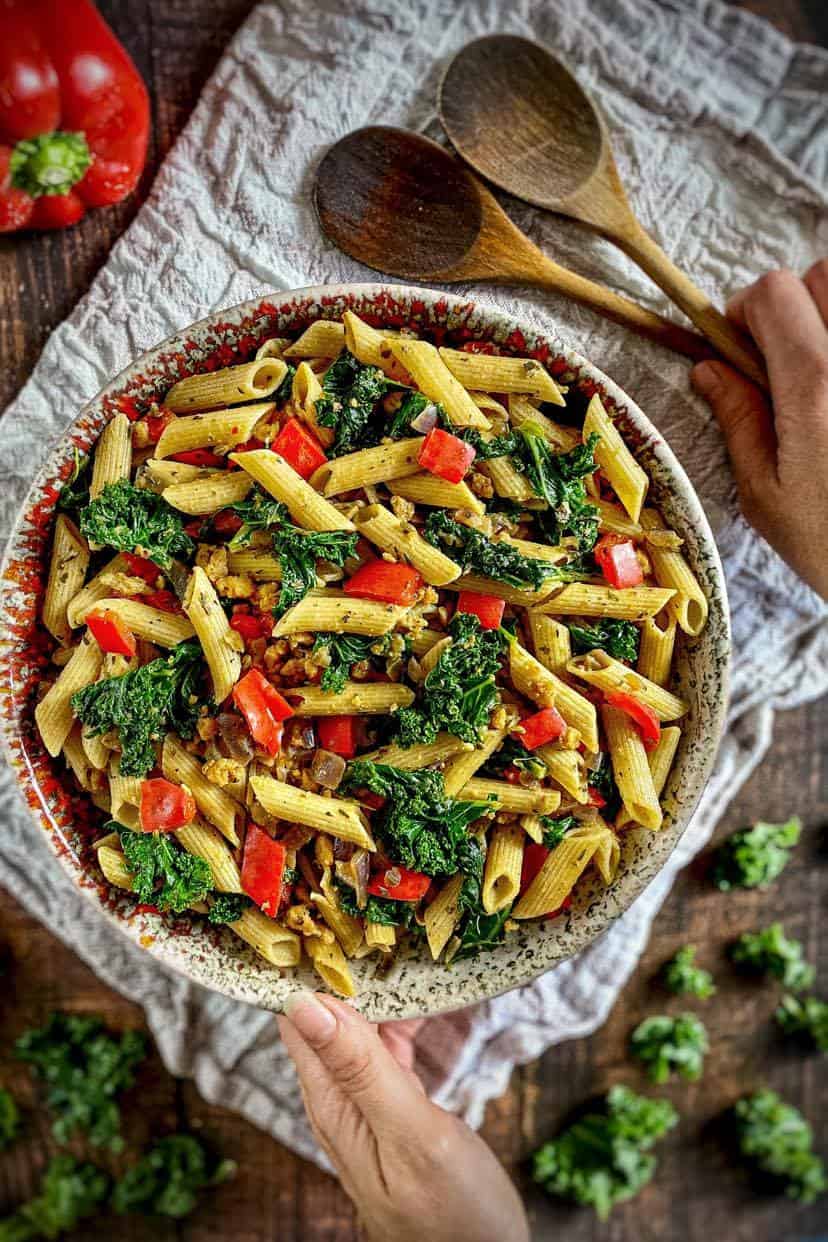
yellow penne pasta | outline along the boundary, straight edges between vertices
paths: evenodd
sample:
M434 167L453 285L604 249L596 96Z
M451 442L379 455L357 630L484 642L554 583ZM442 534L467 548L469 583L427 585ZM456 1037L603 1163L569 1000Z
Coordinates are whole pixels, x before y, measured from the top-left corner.
M671 617L663 629L655 618L647 618L640 624L640 642L637 669L640 674L659 686L665 686L670 678L676 633L676 621Z
M92 610L99 614L107 611L115 613L137 637L160 646L171 648L192 637L195 631L190 621L183 617L134 600L114 596L100 599L83 610L83 621Z
M510 586L493 579L472 574L465 574L446 585L446 589L453 591L466 591L476 594L493 595L504 600L508 603L529 607L544 600L548 594L550 587L535 589Z
M662 547L648 540L646 550L651 562L656 579L662 587L672 589L674 594L667 606L668 612L684 632L692 636L698 635L706 624L709 608L707 599L696 577L679 551L666 547ZM640 515L645 532L654 532L666 529L659 514L652 510L646 510Z
M555 594L549 595L539 607L541 612L553 615L569 615L600 616L639 621L656 614L670 601L675 593L672 589L637 587L618 589L582 583L571 583Z
M175 832L175 836L180 844L190 853L203 859L209 865L213 880L213 887L221 892L243 892L239 869L230 847L214 827L198 819L194 819L191 823Z
M93 735L85 726L81 732L81 744L89 764L97 771L102 772L107 770L110 762L111 752L101 736Z
M311 477L310 485L326 497L334 496L363 487L384 483L418 473L420 469L419 455L423 442L423 437L414 437L396 441L389 441L376 446L338 457L321 466Z
M190 376L180 381L168 392L164 402L166 408L176 413L186 413L213 410L223 406L233 406L252 401L261 401L275 392L287 373L287 365L278 358L269 357L203 374Z
M483 765L500 746L508 731L514 722L510 719L508 728L488 728L483 731L478 745L474 748L467 746L447 760L444 769L444 785L447 796L456 797Z
M282 352L282 357L289 359L334 358L341 352L345 344L345 330L343 324L335 321L320 319L309 325L296 341L286 346Z
M306 529L322 531L327 530L354 530L353 523L318 493L277 454L269 450L253 450L239 454L231 454L230 459L238 464L275 498L286 505L294 521Z
M535 424L556 452L569 451L581 442L581 436L577 429L561 425L539 411L526 397L512 394L509 398L509 412L511 424L518 428L528 423Z
M59 513L56 519L54 538L48 578L42 608L42 623L61 644L66 645L71 639L71 628L67 616L69 605L82 588L90 560L89 544L72 521L65 514Z
M140 803L142 779L138 777L128 777L120 775L118 758L113 756L110 760L109 775L109 785L111 800L111 809L113 817L117 819L124 804L138 808Z
M101 669L102 657L100 649L87 631L53 684L35 708L35 719L40 735L49 754L55 757L60 753L74 724L74 717L71 705L71 696L96 680Z
M201 644L212 679L214 700L218 703L223 703L241 676L241 659L237 634L231 628L214 587L204 570L196 565L191 572L183 602L183 607Z
M280 581L282 577L281 565L275 556L268 552L257 549L243 549L236 551L230 551L228 560L229 570L232 575L248 575L258 581L267 582Z
M108 883L120 889L128 891L134 891L134 877L128 865L121 849L106 845L98 845L96 853L98 863Z
M421 472L387 482L388 489L392 494L425 506L465 511L482 517L486 512L484 502L473 493L465 483L452 484L426 472Z
M141 479L149 484L152 490L162 492L166 488L175 485L209 478L217 472L214 467L205 468L168 459L162 460L155 458L145 460L141 469Z
M459 920L459 898L464 878L461 873L447 881L437 896L426 908L423 918L428 943L433 960L437 960L453 934Z
M643 536L643 528L639 522L633 521L622 508L596 497L593 502L599 511L599 530L603 533L613 533L628 537L635 540L640 540Z
M216 448L229 449L250 439L257 424L275 410L275 404L264 402L232 409L222 409L176 418L167 424L155 448L155 459L163 459L178 453L200 448ZM277 368L285 364L270 361L258 365Z
M131 424L125 414L119 413L112 418L103 431L96 447L89 490L90 501L96 499L107 485L129 477L132 463L132 437Z
M564 672L568 661L571 657L571 642L568 628L551 617L532 609L528 609L526 615L536 658L549 670L557 674Z
M482 801L491 805L492 810L503 810L518 813L534 813L544 815L552 814L560 805L560 793L556 790L539 788L535 789L512 784L507 781L503 781L474 777L460 790L458 796L465 801Z
M198 516L217 512L222 509L244 500L254 485L252 479L241 471L216 471L208 477L174 484L165 488L162 493L163 499L174 508L186 514Z
M658 795L655 789L645 749L638 729L628 715L606 703L601 709L601 716L612 763L614 777L620 795L629 815L634 821L651 830L656 830L661 827L663 817Z
M488 914L493 914L510 905L519 893L525 840L524 829L518 824L504 824L496 827L492 832L486 856L481 894L483 908Z
M357 802L337 797L325 797L288 784L268 776L251 776L250 783L255 797L270 814L289 822L303 824L343 840L351 841L364 849L375 850L367 821Z
M442 552L426 541L412 524L404 521L382 505L374 504L357 511L355 521L358 531L383 551L392 553L398 558L407 561L418 570L426 582L436 586L443 586L460 575L461 567Z
M341 947L337 941L329 942L318 936L305 937L304 944L305 950L319 976L333 991L347 998L354 997L356 991L350 969Z
M411 378L407 371L391 352L388 334L372 327L350 311L344 311L343 316L346 348L362 363L378 367L394 380L407 384L411 383Z
M404 747L393 743L360 756L362 760L393 767L401 770L412 771L436 765L461 753L472 750L471 745L447 733L440 733L433 742Z
M201 815L218 828L230 843L238 848L240 843L236 829L238 809L237 803L223 789L207 780L203 774L199 760L186 749L174 734L169 733L164 740L161 757L162 774L169 780L184 786L190 791Z
M443 347L439 351L440 357L454 376L465 388L502 393L518 393L531 395L545 402L561 406L566 404L557 385L542 364L533 359L471 353Z
M67 604L67 620L72 629L77 628L83 624L85 615L94 604L110 595L112 591L107 581L110 575L126 572L127 563L122 553L117 553Z
M62 750L63 757L82 789L92 791L92 775L93 767L82 743L81 729L77 722L72 728L65 741Z
M606 692L623 691L631 694L654 711L661 721L670 721L681 718L688 712L688 703L598 649L587 654L575 657L567 665L567 671Z
M362 922L357 918L353 917L342 910L332 901L320 893L311 893L311 900L317 908L328 927L332 930L346 957L353 957L363 942L364 936Z
M479 469L491 480L496 496L520 502L531 501L536 495L526 475L517 469L507 455L490 459L480 464Z
M372 601L334 591L315 590L310 592L298 603L286 611L276 624L274 634L278 636L306 631L317 632L352 633L367 636L379 637L391 631L409 611L408 606L401 606Z
M593 752L598 750L597 714L594 705L580 693L550 670L546 668L516 641L510 644L510 678L516 689L541 707L554 706L568 725L579 733L587 749Z
M397 930L395 926L366 921L364 932L366 946L384 953L392 952L397 940Z
M655 747L646 754L655 791L660 799L670 772L681 735L681 729L675 726L668 726L661 729L659 740ZM627 828L634 822L627 806L623 804L615 820L616 828L621 829Z
M393 355L412 377L422 393L432 401L442 405L450 421L460 427L473 427L488 429L491 423L470 397L468 392L447 367L436 348L428 342L411 338L389 339L388 345Z
M244 911L239 919L228 925L231 931L242 939L274 966L285 968L298 966L301 958L301 942L299 936L253 907Z
M258 348L255 356L257 360L273 358L282 358L284 349L290 345L291 341L287 338L283 338L273 337L263 342Z
M408 687L391 683L346 682L342 690L336 693L329 693L316 686L291 687L288 694L296 716L344 715L371 715L392 713L402 707L410 706L414 699L414 693Z
M592 860L603 839L606 827L583 826L571 831L551 852L529 887L513 908L512 917L516 919L535 918L559 909L586 868Z
M583 755L576 750L557 749L552 745L547 745L537 748L536 756L545 764L549 777L557 782L570 797L582 804L586 804L589 798L588 787L588 775Z
M638 521L649 484L648 476L635 459L612 421L607 414L597 393L590 400L583 426L583 436L585 441L592 435L596 434L600 437L594 453L595 459L633 522Z

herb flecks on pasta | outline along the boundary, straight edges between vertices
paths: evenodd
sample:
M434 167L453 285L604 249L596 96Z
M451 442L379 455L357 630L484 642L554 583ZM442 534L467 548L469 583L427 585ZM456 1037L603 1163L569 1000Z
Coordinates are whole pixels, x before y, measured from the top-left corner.
M341 321L317 319L296 338L263 340L254 355L160 393L136 422L115 414L87 461L77 461L61 492L41 621L57 645L34 712L44 745L103 813L96 860L107 882L123 895L179 917L203 915L217 953L238 937L272 969L293 969L306 957L326 986L352 997L358 988L352 961L378 953L386 965L407 944L449 967L495 950L531 919L579 918L580 883L613 883L628 828L657 831L670 815L670 772L690 703L675 692L674 665L685 635L696 637L707 616L706 600L682 549L693 544L666 526L642 469L599 396L591 393L582 421L538 360L467 348L370 325L348 310ZM720 886L765 883L780 870L797 830L795 823L742 833L714 876ZM266 374L266 402L250 378Z

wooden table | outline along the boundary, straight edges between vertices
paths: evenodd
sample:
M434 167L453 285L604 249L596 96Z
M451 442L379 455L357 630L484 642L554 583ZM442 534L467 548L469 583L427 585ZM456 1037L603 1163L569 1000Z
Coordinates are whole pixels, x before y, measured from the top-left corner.
M682 1112L682 1124L663 1145L658 1178L635 1202L618 1210L609 1226L601 1228L590 1214L550 1202L527 1185L527 1200L536 1240L563 1236L567 1242L679 1242L793 1242L825 1235L824 1205L804 1209L785 1200L757 1198L719 1148L712 1120L740 1094L766 1081L816 1121L818 1145L828 1155L828 1081L820 1062L783 1048L770 1021L776 991L737 979L725 964L723 945L739 932L781 917L788 931L804 941L809 959L818 963L825 993L828 947L817 939L825 892L825 841L819 838L828 813L824 750L828 705L812 705L780 717L772 750L719 827L718 839L754 818L780 819L797 810L807 825L804 843L771 895L741 894L725 899L706 882L704 857L682 873L658 920L648 950L604 1028L593 1037L564 1044L515 1074L506 1095L489 1107L483 1133L514 1176L525 1183L525 1155L553 1132L571 1107L616 1081L645 1086L625 1054L629 1031L647 1012L682 1006L661 994L652 979L661 963L681 944L693 940L719 976L719 994L703 1008L713 1045L702 1083L665 1091ZM251 0L136 0L128 6L101 0L101 8L128 44L152 90L155 125L150 160L138 197L118 208L95 214L69 233L0 241L0 409L27 377L48 334L71 310L135 211L227 40L252 6ZM117 1236L125 1242L351 1242L356 1237L353 1213L337 1183L230 1113L204 1104L191 1084L170 1079L156 1057L141 1078L139 1107L128 1110L128 1138L139 1144L149 1137L151 1127L199 1129L241 1165L238 1179L214 1193L188 1222L176 1225L139 1220L95 1221L72 1236L90 1241ZM57 1007L100 1012L116 1025L141 1024L141 1011L105 986L7 894L0 901L0 941L7 955L6 1002L0 1014L0 1075L24 1100L29 1087L6 1052L16 1035ZM31 1195L52 1146L44 1113L33 1109L26 1115L26 1140L0 1159L0 1192L4 1209ZM751 0L741 6L767 17L793 38L828 43L828 12L815 0Z

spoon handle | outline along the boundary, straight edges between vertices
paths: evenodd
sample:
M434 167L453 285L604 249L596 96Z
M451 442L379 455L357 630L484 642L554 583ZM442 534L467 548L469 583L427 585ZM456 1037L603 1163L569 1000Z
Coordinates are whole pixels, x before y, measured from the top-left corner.
M636 221L634 226L613 239L662 289L691 320L715 347L718 352L766 392L770 388L764 360L751 341L714 306L704 292L683 272L673 263L661 248Z

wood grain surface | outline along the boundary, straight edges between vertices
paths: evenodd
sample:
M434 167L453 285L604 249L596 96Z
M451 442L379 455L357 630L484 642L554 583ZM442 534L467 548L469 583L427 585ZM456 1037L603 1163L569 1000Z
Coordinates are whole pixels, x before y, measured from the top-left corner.
M738 979L724 962L723 946L738 933L778 918L803 944L827 991L828 942L819 936L828 868L828 778L825 749L828 703L812 705L778 717L772 751L744 789L717 832L717 839L754 818L780 819L797 810L806 823L805 839L788 870L770 893L721 896L708 884L704 856L682 874L658 919L649 947L604 1028L591 1038L569 1042L515 1073L507 1093L488 1108L483 1134L525 1189L535 1239L600 1242L825 1242L825 1203L809 1208L770 1198L757 1198L718 1145L715 1118L741 1093L763 1082L779 1090L814 1121L819 1149L828 1156L828 1080L823 1063L782 1046L770 1021L776 990ZM119 208L93 214L68 234L0 240L0 409L24 383L51 329L72 309L132 216L229 37L253 5L249 0L102 0L99 5L132 52L153 93L155 138L139 196ZM682 1125L664 1142L656 1181L635 1201L617 1210L608 1226L599 1226L591 1214L549 1201L525 1183L525 1156L538 1142L553 1134L572 1106L616 1081L646 1085L625 1054L629 1031L646 1013L683 1007L660 992L653 979L661 963L687 940L699 945L701 963L717 971L719 994L706 1004L696 1004L709 1026L712 1048L702 1083L665 1090L682 1112ZM173 1242L356 1242L354 1215L337 1183L225 1110L207 1106L190 1083L173 1081L154 1057L126 1104L128 1138L139 1144L155 1132L187 1127L206 1136L241 1165L238 1179L212 1193L192 1218L181 1224L105 1219L85 1225L71 1236L79 1242ZM99 1012L116 1025L141 1025L141 1010L101 985L89 969L5 894L0 896L0 941L6 1001L0 1010L0 1082L12 1086L25 1107L26 1139L0 1158L0 1213L31 1195L53 1147L45 1114L37 1108L26 1077L7 1054L13 1038L57 1007ZM828 13L823 0L749 0L741 6L766 17L793 38L828 44Z

